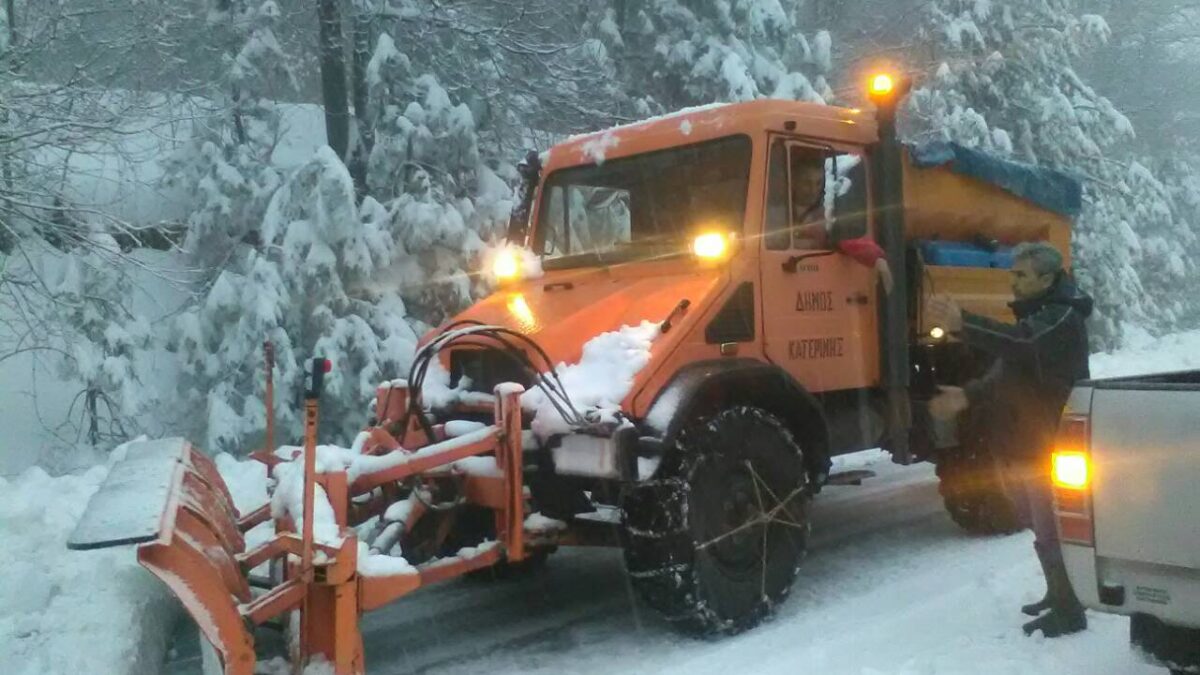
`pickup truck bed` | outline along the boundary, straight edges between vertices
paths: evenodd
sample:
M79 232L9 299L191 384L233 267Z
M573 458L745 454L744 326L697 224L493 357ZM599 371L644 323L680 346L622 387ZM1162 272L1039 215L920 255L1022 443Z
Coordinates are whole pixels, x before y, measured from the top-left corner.
M1074 390L1063 419L1088 420L1084 444L1089 461L1089 483L1082 509L1072 508L1070 491L1056 485L1060 530L1064 535L1063 551L1072 583L1082 603L1095 610L1132 616L1131 639L1153 659L1177 672L1200 672L1200 371L1083 382ZM1091 516L1091 543L1087 543L1086 529L1063 527L1072 509Z

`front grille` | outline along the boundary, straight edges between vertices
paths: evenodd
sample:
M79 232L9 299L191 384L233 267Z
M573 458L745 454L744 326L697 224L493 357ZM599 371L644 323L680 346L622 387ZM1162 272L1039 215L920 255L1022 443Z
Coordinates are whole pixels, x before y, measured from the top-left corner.
M527 371L518 362L501 352L490 349L458 349L451 351L450 359L451 387L457 387L467 378L465 390L475 392L492 393L496 385L505 382L516 382L528 388L533 384Z

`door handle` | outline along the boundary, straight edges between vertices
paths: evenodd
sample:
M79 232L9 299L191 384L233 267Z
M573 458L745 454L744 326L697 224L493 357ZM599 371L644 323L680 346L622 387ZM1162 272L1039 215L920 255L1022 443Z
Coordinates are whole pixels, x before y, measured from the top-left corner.
M543 286L543 290L546 292L552 292L556 290L573 290L573 282L551 282L553 283L548 283Z
M869 304L869 298L867 294L861 292L847 297L846 300L846 304L851 305L865 305Z

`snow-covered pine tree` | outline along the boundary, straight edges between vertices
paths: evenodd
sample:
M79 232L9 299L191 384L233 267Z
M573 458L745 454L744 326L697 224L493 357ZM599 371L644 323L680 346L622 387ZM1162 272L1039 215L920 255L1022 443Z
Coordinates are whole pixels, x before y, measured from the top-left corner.
M398 248L389 274L413 315L434 325L470 301L475 291L466 271L485 247L485 242L497 243L511 207L511 188L482 158L472 112L465 103L455 103L433 75L413 73L410 59L400 51L388 33L380 34L366 71L370 108L367 116L375 142L368 160L367 180L368 194L386 207L388 222ZM492 162L509 174L513 171L507 164Z
M281 133L279 112L269 96L280 84L293 89L295 83L273 30L280 13L274 0L209 0L208 26L225 51L221 56L225 71L209 92L210 103L196 102L207 113L196 117L188 139L168 161L165 183L185 195L188 215L183 250L185 262L198 272L199 302L177 317L169 342L180 355L179 405L205 413L191 417L195 427L181 431L208 441L212 450L235 449L248 433L263 426L262 394L261 342L286 336L268 332L277 325L287 299L277 267L258 253L264 243L260 231L270 201L283 183L282 173L272 162L272 154ZM288 354L286 341L278 347L281 365L304 357ZM277 399L278 412L289 416L295 405ZM244 308L231 303L230 297L249 300Z
M134 286L132 274L140 269L121 251L116 239L106 232L106 223L87 220L63 206L56 214L61 229L73 232L71 239L48 241L37 231L22 238L11 261L0 260L4 281L0 295L0 311L6 318L0 330L4 356L30 351L35 357L35 378L43 367L70 392L70 401L64 401L65 418L42 420L53 440L38 461L52 471L69 470L85 464L140 431L141 416L152 409L156 392L146 385L145 356L152 342L149 322L135 314L132 301Z
M128 273L134 268L122 260L117 242L109 235L97 230L87 235L88 243L63 255L55 264L61 272L51 307L57 323L74 329L64 338L71 357L59 359L60 376L65 380L81 382L83 386L78 394L82 437L94 449L106 448L126 440L137 430L137 417L149 410L155 399L155 392L143 380L137 362L151 346L151 327L144 317L135 314L131 305L134 285Z
M354 7L368 6L376 30L370 41L373 49L378 33L386 33L410 61L414 75L433 75L456 103L466 104L471 110L482 146L508 162L516 162L532 147L546 147L557 137L611 123L617 100L623 95L621 83L613 80L601 41L579 29L592 4L557 0L452 0L436 3L425 0L354 0Z
M1200 169L1192 149L1185 147L1163 159L1148 160L1149 178L1160 185L1171 208L1170 215L1155 210L1150 220L1156 227L1139 226L1138 231L1143 233L1141 247L1145 254L1141 262L1143 267L1165 260L1166 269L1143 271L1144 283L1150 296L1157 299L1156 308L1164 313L1168 329L1190 329L1200 326L1200 274L1196 262L1200 257Z
M316 354L333 360L335 370L327 377L323 437L347 443L366 421L368 404L379 381L405 374L419 332L471 300L475 289L466 271L472 259L500 232L511 203L511 187L481 160L473 118L466 105L455 104L433 75L416 75L387 34L379 37L365 73L369 86L369 111L357 119L369 124L373 142L361 204L346 165L326 146L272 190L269 180L246 185L244 170L229 171L216 162L202 176L212 182L212 203L223 208L230 202L255 204L259 194L270 194L258 228L249 214L242 229L203 228L223 221L220 207L198 223L210 242L224 242L225 261L200 304L179 319L174 344L185 364L184 391L205 412L202 434L210 451L244 449L264 427L261 342L271 339L276 350L276 408L281 430L299 430L297 407L305 361ZM248 229L259 234L253 246L242 233ZM260 160L247 163L265 172L273 171ZM229 177L227 183L213 177L220 172Z
M803 35L797 21L803 4L800 0L664 0L651 3L611 0L592 4L584 30L602 41L634 114L643 116L716 101L737 101L768 97L827 102L833 95L825 78L831 68L831 37L827 31L816 31L809 40Z
M279 112L269 95L278 89L296 90L296 82L273 31L280 12L275 1L214 0L208 21L215 34L222 34L229 48L224 56L225 76L212 93L213 105L194 121L189 138L167 164L165 184L183 192L187 198L187 234L183 246L192 264L208 272L209 278L218 272L243 242L254 242L269 200L282 181L279 172L272 164L271 157L281 133Z
M1075 226L1076 273L1082 285L1098 300L1092 335L1097 346L1115 346L1126 324L1169 328L1180 313L1159 303L1146 281L1154 275L1171 285L1190 269L1188 262L1174 260L1170 248L1158 244L1178 237L1179 229L1164 188L1144 166L1130 159L1124 145L1135 136L1129 120L1076 73L1074 65L1082 55L1102 45L1110 33L1102 17L1077 13L1073 0L1016 0L999 4L985 0L934 0L923 35L935 51L933 71L910 98L907 135L915 140L942 137L1024 161L1059 168L1083 179L1086 205Z
M327 147L322 147L310 161L290 175L271 200L262 224L262 248L243 248L215 281L203 304L180 319L177 347L188 364L192 394L205 402L206 443L211 451L248 450L242 444L265 427L261 343L268 338L275 346L277 370L277 414L282 432L299 432L299 402L306 359L319 355L333 360L334 370L326 376L322 437L347 443L366 421L368 404L380 379L406 372L417 337L405 319L406 309L395 288L373 282L374 275L391 261L394 251L386 210L370 197L358 208L353 182L343 162Z

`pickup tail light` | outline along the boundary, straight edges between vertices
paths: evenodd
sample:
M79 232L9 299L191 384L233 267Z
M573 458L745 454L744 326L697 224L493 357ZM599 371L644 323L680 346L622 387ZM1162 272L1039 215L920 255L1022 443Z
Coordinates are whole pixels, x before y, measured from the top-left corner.
M1094 547L1094 527L1092 513L1092 483L1094 479L1094 470L1089 451L1089 418L1085 416L1067 413L1061 420L1052 457L1051 469L1056 517L1061 540L1068 543Z
M1068 490L1084 491L1088 488L1090 481L1090 475L1089 458L1085 453L1069 451L1056 451L1053 456L1053 478L1055 486Z

